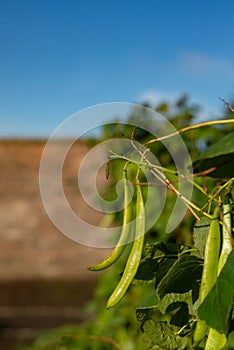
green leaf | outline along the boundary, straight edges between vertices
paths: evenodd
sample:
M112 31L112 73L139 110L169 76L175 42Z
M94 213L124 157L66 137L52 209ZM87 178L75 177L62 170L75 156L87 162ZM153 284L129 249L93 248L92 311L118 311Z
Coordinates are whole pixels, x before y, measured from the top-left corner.
M222 333L226 333L228 329L229 319L233 299L234 289L234 249L229 255L225 264L215 284L205 299L198 309L198 314L200 319L205 320L208 326L213 328Z
M172 317L170 321L170 324L173 325L180 327L182 327L188 324L189 320L189 313L188 306L187 304L183 302L184 303L175 303L175 306L176 304L178 309L177 311Z
M201 279L202 267L203 261L199 257L192 255L183 254L172 266L167 273L162 279L159 284L157 288L157 293L159 296L161 298L169 293L185 293L192 289L197 280Z
M136 274L134 280L147 281L152 281L155 277L156 272L158 268L158 263L157 259L153 258L147 258L142 260L139 266Z
M194 172L200 172L208 170L208 169L215 168L215 169L207 175L216 178L229 178L234 177L234 168L232 164L234 160L234 131L228 135L224 137L205 151L200 157L193 162L193 168Z
M155 289L158 285L168 272L171 267L177 260L177 258L171 258L165 257L165 258L161 260L158 266L158 269L156 273L156 276Z
M175 325L179 327L183 327L184 325L188 324L189 318L189 314L194 316L193 304L192 295L192 291L190 290L189 292L182 294L178 293L174 293L166 294L160 302L158 307L160 312L164 314L167 313L172 312L173 315L170 321L170 324Z
M151 258L156 257L159 255L161 256L164 255L178 255L178 254L181 250L182 246L179 244L171 243L159 242L157 243L146 243L146 258L151 257Z
M166 322L162 321L155 322L152 320L148 320L142 324L142 332L143 330L146 339L150 341L150 349L169 350L175 350L173 349L182 350L187 348L188 338L178 336L178 332L179 328L175 326L170 325Z
M136 317L138 322L144 322L149 319L151 318L153 309L155 308L153 307L141 307L136 309Z
M205 217L201 217L201 219L196 222L194 226L193 234L194 244L195 246L198 250L202 258L203 257L204 259L204 254L206 242L208 234L209 227L211 222L211 220Z
M143 331L147 337L154 345L158 345L159 346L163 349L170 350L174 350L178 349L178 343L177 343L175 334L171 328L167 323L162 321L158 322L155 322L151 320L147 320L147 321L143 323L142 328Z
M180 251L181 247L179 244L175 244L167 243L160 242L155 244L146 244L146 258L142 259L137 272L134 279L135 282L143 282L147 281L148 282L152 281L156 278L156 287L165 275L173 264L178 258L178 255Z
M192 292L191 290L187 292L182 294L180 293L174 293L166 294L161 300L158 306L160 311L164 314L167 312L172 310L176 308L176 305L174 308L170 305L174 305L180 303L184 303L184 302L188 304L190 311L191 314L193 314L193 310L192 303L193 305L192 296Z

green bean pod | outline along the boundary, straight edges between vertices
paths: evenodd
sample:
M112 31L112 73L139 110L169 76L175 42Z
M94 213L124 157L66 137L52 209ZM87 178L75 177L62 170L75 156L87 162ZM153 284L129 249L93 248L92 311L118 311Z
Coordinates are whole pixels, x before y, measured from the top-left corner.
M219 275L226 261L228 256L232 250L231 235L231 208L230 204L223 204L223 219L222 242L222 248L219 260L218 269L218 275ZM212 328L210 328L207 340L205 347L205 350L214 350L212 349L220 350L224 348L226 344L227 340L226 334L220 333L216 330Z
M120 257L125 249L127 243L129 238L130 233L131 211L131 207L129 186L127 178L126 169L124 169L124 204L123 221L121 233L118 241L117 244L108 257L94 266L89 267L88 270L95 271L100 271L105 269L109 267L115 263Z
M137 192L136 215L136 219L135 238L123 274L117 286L107 302L107 308L110 309L114 307L122 299L134 278L138 268L141 259L144 241L145 223L145 213L143 197L139 183L137 185Z
M214 210L213 218L210 225L207 239L206 244L204 256L204 262L200 292L200 304L201 304L212 288L216 281L217 277L218 267L220 248L220 236L219 215L220 209L218 205ZM194 345L198 345L204 338L207 331L207 327L205 321L198 319L197 322L194 334Z
M228 204L223 204L223 221L222 240L222 248L219 261L218 270L218 275L219 275L226 261L228 256L232 250L231 231L232 233L231 214L231 206L228 202Z

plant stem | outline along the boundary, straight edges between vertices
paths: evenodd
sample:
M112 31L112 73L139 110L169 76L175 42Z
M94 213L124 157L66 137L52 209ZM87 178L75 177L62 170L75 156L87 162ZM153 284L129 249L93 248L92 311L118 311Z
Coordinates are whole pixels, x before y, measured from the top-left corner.
M182 128L170 134L165 135L149 141L144 144L147 145L156 142L162 141L175 136L191 130L194 130L199 129L204 127L208 127L213 125L230 124L234 124L234 120L233 119L229 119L227 120L223 120L209 121L202 123L197 124Z

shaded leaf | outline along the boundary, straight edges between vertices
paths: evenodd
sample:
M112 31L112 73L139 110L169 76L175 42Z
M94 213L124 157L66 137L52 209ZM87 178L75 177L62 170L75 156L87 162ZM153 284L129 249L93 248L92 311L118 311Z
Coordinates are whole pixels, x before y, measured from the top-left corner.
M209 228L211 221L211 220L205 217L201 217L201 219L196 222L194 226L193 234L194 244L195 246L198 250L202 258L203 257L204 259L204 254L206 242L208 234Z
M170 324L180 327L182 327L189 323L189 314L188 305L184 302L182 303L174 303L178 305L177 308L178 308L177 312L173 315L170 321Z
M142 260L139 266L136 274L134 280L147 281L152 281L155 277L156 272L158 268L158 263L157 259L153 258L147 258Z
M169 243L160 242L156 243L147 243L146 246L146 258L151 257L149 258L157 257L159 254L161 257L163 252L163 255L177 255L180 253L182 246L179 244L173 243Z
M136 317L138 322L145 322L145 321L150 319L152 314L152 312L154 308L155 307L141 307L136 309Z
M196 172L200 172L205 171L212 168L216 168L212 172L207 175L209 176L219 178L229 178L234 177L234 167L230 165L232 165L234 161L234 132L232 132L207 149L200 157L193 162L193 170Z
M177 244L165 243L162 242L154 244L146 244L146 256L141 262L138 269L137 273L135 277L135 281L153 281L156 276L155 288L168 271L169 269L178 258L178 254L180 253L181 249L181 245Z
M172 243L168 243L160 242L158 245L158 250L162 252L166 255L178 255L181 250L182 246L180 244Z
M198 256L184 254L175 262L169 270L167 274L163 277L159 284L157 288L157 293L159 296L161 298L168 293L183 293L187 292L193 288L195 282L201 278L203 260L197 257Z
M178 254L180 253L181 249L181 245L178 244L164 243L161 242L158 248L158 251L155 252L155 257L157 257L158 261L157 269L155 274L156 278L155 283L155 288L156 288L162 279L168 272L171 267L175 262L178 258Z
M156 270L156 275L155 288L157 288L157 287L161 281L165 276L168 272L172 266L177 260L177 258L173 257L165 257L159 262L157 272Z
M229 319L233 299L234 289L234 249L229 255L225 264L215 284L203 302L198 309L199 318L206 321L207 325L213 328L222 333L226 333L228 329Z

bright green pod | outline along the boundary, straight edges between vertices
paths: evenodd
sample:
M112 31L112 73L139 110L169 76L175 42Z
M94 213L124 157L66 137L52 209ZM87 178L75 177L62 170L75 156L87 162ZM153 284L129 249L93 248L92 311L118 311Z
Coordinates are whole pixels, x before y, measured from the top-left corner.
M144 242L145 224L145 211L143 198L141 190L139 183L137 185L137 194L136 213L136 217L135 238L123 274L117 286L107 302L107 308L109 309L113 308L117 304L118 304L123 297L127 291L131 283L134 278L139 266L141 259Z
M226 261L228 256L232 250L231 233L231 208L230 204L223 204L223 218L222 241L222 247L218 265L218 275L219 275ZM207 341L205 346L205 350L220 350L224 348L226 344L227 340L226 334L222 333L220 333L216 330L211 328L208 335Z
M121 233L118 241L115 247L107 258L97 264L97 265L89 267L88 270L95 271L100 271L105 269L109 267L115 263L120 257L125 249L126 245L128 242L130 233L131 211L131 207L132 205L130 195L129 186L127 178L127 173L125 168L124 171L124 202L123 221Z
M232 233L231 214L231 206L228 202L228 204L223 204L223 220L222 239L222 247L220 256L219 260L218 271L218 275L219 275L226 261L228 256L232 250L232 242L231 238Z
M221 239L220 234L219 215L220 209L218 205L215 209L212 220L210 225L207 239L206 244L204 256L204 262L200 292L200 304L201 304L212 288L216 281L218 269L220 248ZM204 338L207 331L207 327L205 321L198 319L197 322L194 334L194 345L198 345Z

